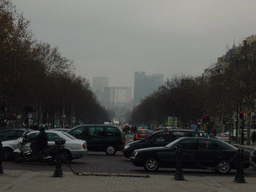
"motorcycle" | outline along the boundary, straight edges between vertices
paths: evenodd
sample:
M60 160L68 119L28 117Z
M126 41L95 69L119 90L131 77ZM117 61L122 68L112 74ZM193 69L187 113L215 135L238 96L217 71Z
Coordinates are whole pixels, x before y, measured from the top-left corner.
M29 161L33 161L46 162L51 165L56 164L56 147L54 146L46 146L48 147L44 150L46 151L36 153L32 151L31 146L30 148L30 143L26 137L26 136L22 138L18 144L18 148L14 150L14 160L16 163L20 163Z
M251 165L255 170L256 168L256 148L252 151L251 156Z

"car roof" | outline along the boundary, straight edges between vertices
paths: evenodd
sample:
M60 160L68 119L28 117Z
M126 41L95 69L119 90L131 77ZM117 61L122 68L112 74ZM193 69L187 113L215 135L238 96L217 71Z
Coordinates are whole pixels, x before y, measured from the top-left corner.
M26 131L34 131L32 129L22 128L9 128L1 130L0 131L0 132L5 131L11 130L9 131L13 130L17 131L15 130L19 131L18 130L24 131L28 130Z
M183 131L194 132L198 131L196 132L204 132L202 130L198 130L188 129L176 129L170 128L166 128L162 130L158 130L161 131L167 131L165 130L170 131L176 132L177 131Z
M190 139L199 140L209 140L218 142L220 141L214 138L199 137L182 137L178 139L185 140L190 140L188 139L192 140Z
M82 124L84 125L79 125L72 128L70 130L78 127L87 126L101 127L111 127L109 126L119 128L119 126L111 124Z

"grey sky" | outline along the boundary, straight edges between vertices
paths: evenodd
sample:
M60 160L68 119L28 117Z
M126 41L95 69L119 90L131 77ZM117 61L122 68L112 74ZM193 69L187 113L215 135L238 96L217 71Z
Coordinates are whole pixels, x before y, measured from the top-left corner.
M76 69L75 73L92 81L93 76L109 76L109 86L126 86L133 87L135 71L145 71L147 75L155 73L163 73L166 79L171 77L173 73L195 76L200 76L206 68L227 52L227 45L231 48L235 39L237 45L248 36L255 34L256 0L13 0L19 13L24 13L24 17L31 22L29 26L37 40L48 43L53 47L57 46L62 56L74 61Z

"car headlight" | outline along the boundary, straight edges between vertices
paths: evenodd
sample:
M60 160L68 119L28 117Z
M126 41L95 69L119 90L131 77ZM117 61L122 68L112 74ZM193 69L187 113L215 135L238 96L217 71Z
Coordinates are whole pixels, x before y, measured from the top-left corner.
M126 149L130 148L130 145L129 144L125 146L124 149Z

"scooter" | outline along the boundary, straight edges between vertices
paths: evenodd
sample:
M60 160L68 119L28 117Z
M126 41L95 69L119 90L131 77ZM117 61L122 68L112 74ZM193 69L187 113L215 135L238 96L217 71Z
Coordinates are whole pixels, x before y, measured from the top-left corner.
M26 137L23 137L18 144L18 148L14 150L14 160L16 163L20 163L30 161L34 162L32 161L46 162L51 165L56 164L56 147L54 146L47 146L46 150L42 152L38 152L38 153L33 152L30 146L30 141L29 143Z
M256 168L256 148L252 151L251 156L251 165L255 170Z

